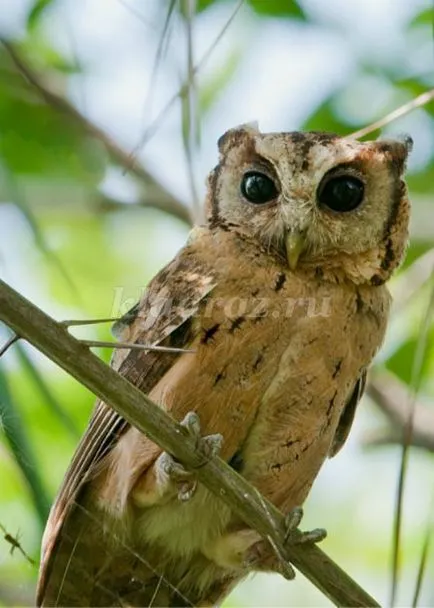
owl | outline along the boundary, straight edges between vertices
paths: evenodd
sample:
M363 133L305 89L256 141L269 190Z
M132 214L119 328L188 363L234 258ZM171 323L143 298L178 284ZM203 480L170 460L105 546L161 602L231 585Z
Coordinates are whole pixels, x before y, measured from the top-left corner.
M348 436L370 363L383 342L391 302L386 284L403 257L407 240L409 205L403 175L412 140L361 142L322 132L262 133L251 123L228 131L219 140L220 161L208 178L205 225L195 227L181 252L152 280L140 302L113 328L121 342L182 348L181 353L118 349L111 365L196 436L206 451L218 454L284 513L291 513L304 502L324 461L338 452ZM279 569L265 542L242 522L221 499L196 482L193 475L109 407L99 401L66 475L45 530L37 599L38 606L201 606L218 604L238 582L254 570Z

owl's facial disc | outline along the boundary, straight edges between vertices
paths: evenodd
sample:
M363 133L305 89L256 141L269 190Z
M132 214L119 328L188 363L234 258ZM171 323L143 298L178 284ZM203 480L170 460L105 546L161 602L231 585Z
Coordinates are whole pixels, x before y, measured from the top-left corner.
M212 229L220 227L256 241L289 269L304 272L321 270L335 279L380 285L388 279L403 257L407 238L410 207L403 178L406 160L411 144L409 138L402 142L393 140L362 142L328 133L314 132L261 133L253 126L244 126L229 131L219 140L220 162L210 175L207 205L209 224Z

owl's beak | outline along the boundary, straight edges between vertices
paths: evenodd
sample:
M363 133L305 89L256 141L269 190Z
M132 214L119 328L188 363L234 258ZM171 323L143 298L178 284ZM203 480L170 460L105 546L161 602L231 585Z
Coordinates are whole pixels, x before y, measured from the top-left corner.
M299 258L301 254L305 248L305 234L299 230L295 229L296 230L290 230L286 236L285 240L286 252L288 264L291 270L295 270L297 266Z

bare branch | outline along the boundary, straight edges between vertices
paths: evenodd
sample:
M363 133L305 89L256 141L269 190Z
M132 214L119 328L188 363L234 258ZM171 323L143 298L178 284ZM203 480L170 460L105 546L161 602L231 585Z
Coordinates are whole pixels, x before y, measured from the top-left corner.
M108 317L110 318L90 319L83 319L65 320L58 322L62 325L67 328L72 327L78 327L92 325L108 323L113 323L120 320L120 317Z
M431 543L432 539L432 531L433 527L431 519L427 525L420 557L415 587L413 596L412 607L416 608L419 604L419 602L422 586L427 569L428 557Z
M425 105L434 99L434 89L431 89L406 103L389 113L382 118L359 130L352 133L347 137L354 139L359 139L385 126L406 115L416 109Z
M89 347L95 347L117 349L139 350L146 351L151 351L171 353L175 354L186 353L193 353L197 351L179 348L135 343L121 342L110 341L88 340L79 339L80 343Z
M183 83L181 87L168 101L160 112L147 129L137 145L133 150L129 157L131 163L140 149L154 136L168 112L173 106L178 99L184 96L188 93L189 83L189 79L196 76L204 66L232 23L244 3L244 0L239 0L228 20L205 53L199 62L191 71L186 82Z
M364 442L366 446L392 444L402 444L404 433L412 407L409 398L408 387L395 376L389 372L374 373L367 387L367 393L385 414L391 424L391 428L367 436ZM434 408L424 404L418 399L415 404L411 445L434 452Z
M8 339L6 343L0 348L0 358L8 351L10 347L16 343L20 338L18 335L13 335L12 337Z
M225 502L251 527L255 529L266 539L269 535L280 552L337 606L378 606L377 602L361 588L318 547L310 545L292 545L286 548L282 541L285 529L284 516L252 486L221 459L215 458L204 462L204 457L196 449L195 443L184 427L176 422L136 387L99 359L86 347L70 336L66 328L52 319L0 280L0 318L16 333L29 342L106 403L113 407L121 416L187 467L196 471L198 479Z
M136 199L130 202L122 201L106 194L99 191L92 202L92 209L99 213L107 214L119 211L126 212L137 209L137 207L160 210L166 212L187 224L192 225L193 221L190 217L190 211L179 200L178 204L185 210L185 217L182 217L178 214L171 211L168 205L167 192L163 190L146 186L145 188L141 188ZM131 163L130 156L128 162ZM187 222L187 213L189 218Z
M147 170L144 166L136 161L132 162L131 155L122 148L101 129L83 115L66 99L51 89L49 85L44 82L43 76L38 74L24 59L12 43L1 37L0 41L13 61L17 69L43 100L57 111L71 119L86 133L100 142L105 148L113 162L130 171L145 188L146 196L146 205L167 213L188 224L192 223L189 209L164 188Z
M401 449L401 458L398 478L396 506L394 521L394 528L392 548L392 569L390 605L394 607L397 593L400 571L400 553L403 513L403 505L408 466L409 454L409 450L412 440L416 407L416 401L421 383L422 379L422 369L428 343L429 330L434 310L434 282L433 282L425 313L421 323L411 369L409 408L409 414L404 428L403 439Z

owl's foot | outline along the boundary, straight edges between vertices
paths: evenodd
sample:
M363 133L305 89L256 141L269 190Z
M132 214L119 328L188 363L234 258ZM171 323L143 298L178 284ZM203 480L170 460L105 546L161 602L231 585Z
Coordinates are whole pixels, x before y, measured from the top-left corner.
M262 540L251 546L245 556L245 564L247 569L257 571L270 571L277 572L289 580L292 580L295 576L295 571L291 564L281 554L277 546L273 543L267 540ZM327 534L326 530L320 528L304 532L299 530L299 526L303 517L303 509L300 507L296 507L289 512L285 518L285 532L282 544L284 549L288 548L295 545L306 544L315 544L324 540Z
M326 529L319 528L309 531L302 532L298 529L303 517L303 511L302 507L294 507L285 517L285 528L284 545L285 547L293 545L304 544L308 543L311 544L315 544L320 542L326 538L327 534Z
M197 485L197 480L195 472L187 470L184 466L167 452L163 452L156 461L155 465L157 469L156 472L161 484L166 485L165 493L169 493L175 488L178 499L184 502L190 500L196 491ZM196 442L196 448L204 457L206 462L219 454L223 439L222 435L218 434L209 435L202 437L199 416L194 412L189 412L180 424L185 427L189 435Z
M163 452L159 456L151 469L147 470L143 476L135 483L131 493L131 498L137 507L148 507L166 502L177 496L180 501L187 501L191 499L197 489L197 477L195 472L186 469L183 465L167 452ZM223 439L221 435L215 434L202 437L199 417L195 412L189 412L180 424L186 429L187 433L193 440L197 449L204 458L204 464L219 453Z

